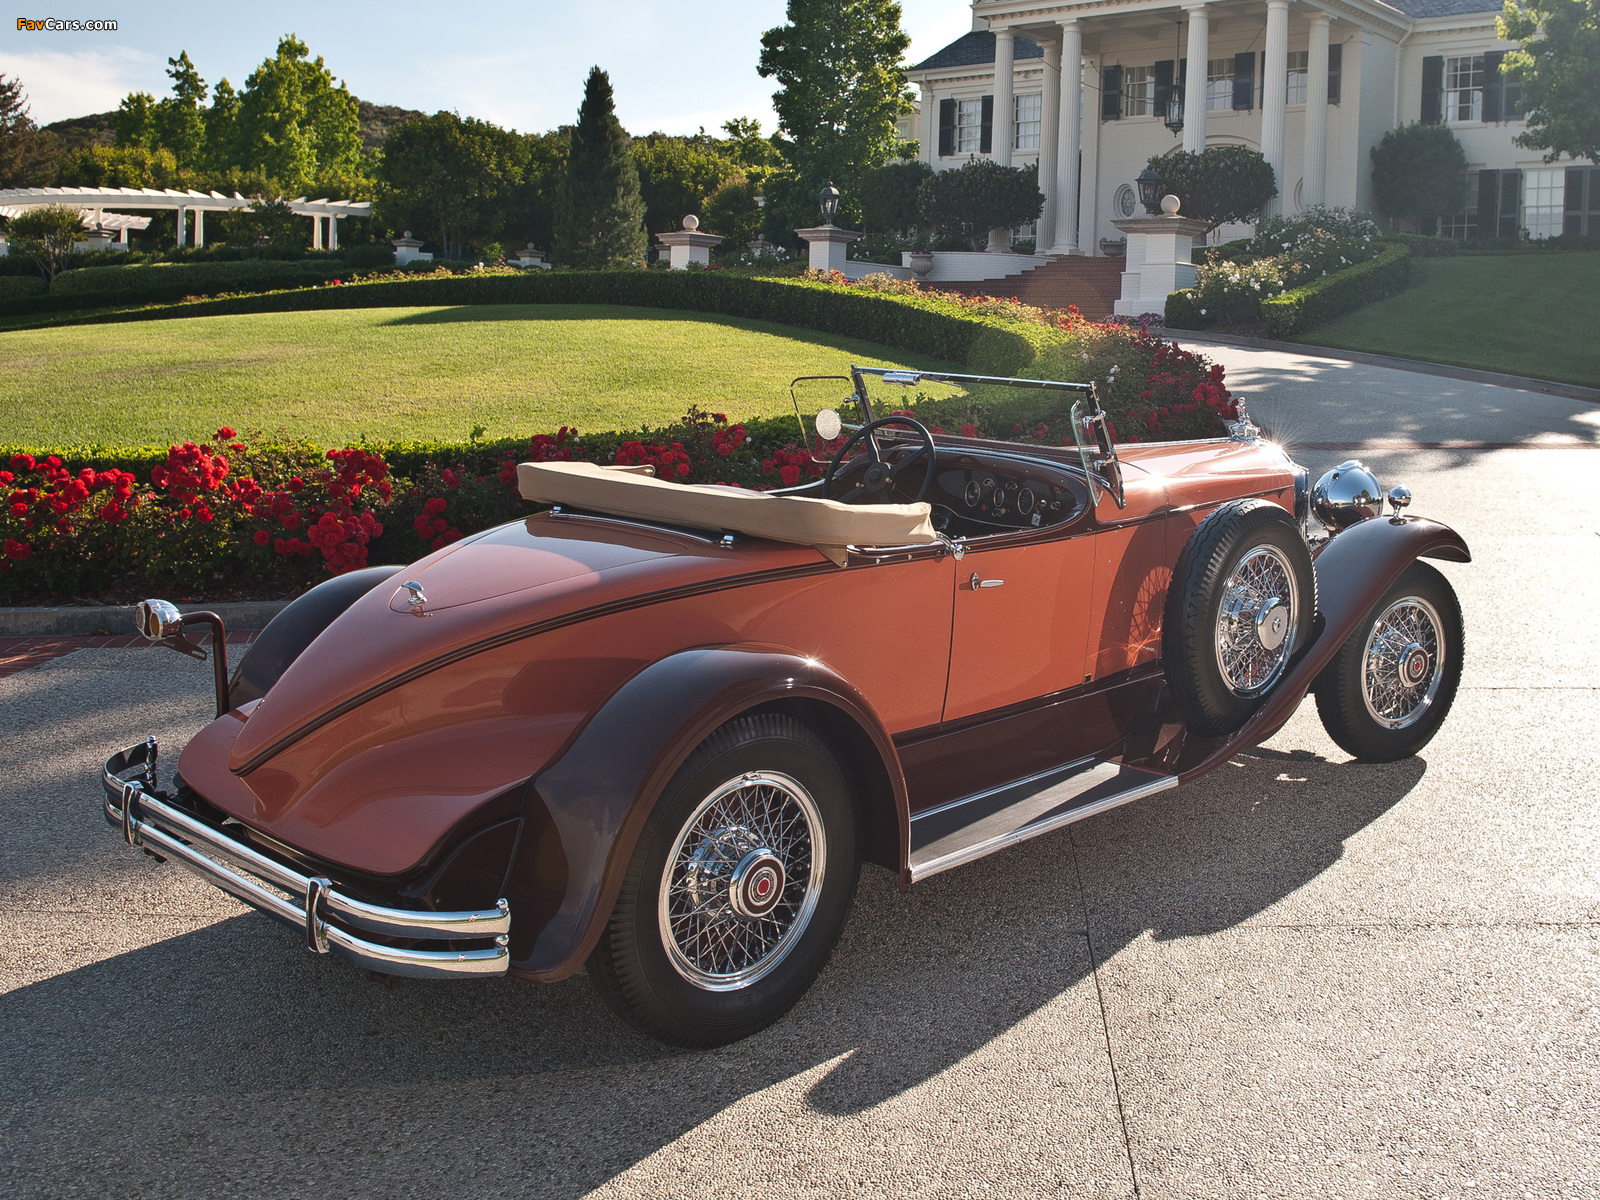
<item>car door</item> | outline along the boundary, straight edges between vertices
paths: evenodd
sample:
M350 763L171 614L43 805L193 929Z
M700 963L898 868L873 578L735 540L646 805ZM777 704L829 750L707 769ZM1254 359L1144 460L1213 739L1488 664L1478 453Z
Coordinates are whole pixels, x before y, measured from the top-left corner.
M1095 570L1094 536L1082 534L1043 541L1002 537L970 544L956 571L950 667L943 717L946 723L1015 705L1084 683Z

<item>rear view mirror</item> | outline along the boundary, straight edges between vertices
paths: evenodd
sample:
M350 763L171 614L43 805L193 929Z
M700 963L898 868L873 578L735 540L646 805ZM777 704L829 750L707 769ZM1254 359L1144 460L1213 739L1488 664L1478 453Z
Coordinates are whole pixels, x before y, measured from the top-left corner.
M817 437L824 441L831 441L839 436L842 431L842 419L839 413L833 409L822 409L817 413L814 424Z

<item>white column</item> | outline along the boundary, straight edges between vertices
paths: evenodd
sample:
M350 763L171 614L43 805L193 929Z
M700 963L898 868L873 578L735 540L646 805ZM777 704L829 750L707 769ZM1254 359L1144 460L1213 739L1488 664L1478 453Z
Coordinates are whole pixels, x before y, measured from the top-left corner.
M1078 211L1079 159L1081 144L1082 106L1081 72L1082 68L1082 32L1078 20L1061 21L1062 41L1059 96L1060 109L1056 172L1057 196L1054 253L1079 254L1077 223Z
M311 216L312 228L311 249L322 249L322 224L320 216Z
M1310 15L1307 92L1305 115L1302 203L1305 207L1325 203L1328 118L1328 103L1329 13L1314 10Z
M330 214L328 228L328 248L330 251L338 249L337 225L337 216Z
M186 210L183 206L179 206L176 211L176 246L181 249L186 243L186 225L185 218Z
M937 129L938 103L931 85L925 82L921 84L920 132L920 158L931 166L935 165L937 157Z
M995 69L993 90L992 159L1002 166L1011 166L1014 146L1014 31L1007 29L995 30Z
M1079 223L1081 248L1085 254L1098 255L1098 185L1100 76L1099 72L1100 58L1096 56L1084 59L1082 77L1082 149Z
M1182 148L1186 151L1199 153L1204 150L1206 139L1206 99L1209 41L1209 21L1205 3L1187 7L1188 27L1187 76L1185 90L1185 104Z
M1266 215L1281 214L1292 201L1291 188L1284 171L1287 57L1288 0L1267 0L1261 136L1261 153L1274 172L1279 195L1265 207Z
M198 248L204 246L204 209L196 207L194 211L194 245Z
M1036 253L1050 252L1054 242L1058 201L1057 169L1061 90L1060 85L1061 46L1052 41L1042 43L1043 66L1040 146L1038 160L1038 186L1046 199L1037 225Z

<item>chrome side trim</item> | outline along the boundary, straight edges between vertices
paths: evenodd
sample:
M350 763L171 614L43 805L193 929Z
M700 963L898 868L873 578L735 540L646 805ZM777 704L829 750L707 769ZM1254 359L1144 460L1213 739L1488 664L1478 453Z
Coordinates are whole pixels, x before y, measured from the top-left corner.
M492 909L451 912L386 908L345 896L326 877L309 877L258 852L221 829L176 808L146 790L146 781L123 781L118 773L154 760L153 739L111 757L103 767L104 813L108 823L122 830L125 840L190 870L231 895L301 931L312 953L334 953L368 970L423 979L505 974L509 964L510 905L502 897ZM484 939L493 945L471 949L418 949L380 944L357 936L343 925L397 939Z
M1178 786L1178 777L1125 768L1118 764L1089 759L1078 762L913 815L913 849L908 869L913 883L1086 818ZM918 862L915 848L917 823L935 815L956 812L966 806L978 810L969 828L974 833L971 841L961 845L963 831L958 828L925 846L925 850L942 844L951 848ZM1014 791L1021 793L1015 804L995 809L980 802ZM1094 793L1117 781L1126 774L1139 781L1095 798ZM1015 827L992 833L997 823L1003 825L1009 816L1021 819ZM1084 796L1084 802L1073 807L1074 798ZM1046 786L1027 791L1035 783ZM1054 776L1058 782L1046 784Z

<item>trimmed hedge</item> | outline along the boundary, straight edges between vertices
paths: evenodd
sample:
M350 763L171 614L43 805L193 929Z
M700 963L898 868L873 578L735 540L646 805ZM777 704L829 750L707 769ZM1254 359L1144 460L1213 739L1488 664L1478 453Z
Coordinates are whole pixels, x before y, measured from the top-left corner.
M1198 330L1204 328L1209 322L1205 316L1201 315L1199 302L1192 288L1169 293L1164 306L1163 326L1169 329L1179 329Z
M1404 243L1411 251L1413 258L1458 256L1462 249L1462 242L1454 238L1431 236L1402 232L1387 234L1388 239Z
M804 279L738 276L716 271L665 272L651 271L579 272L562 271L396 279L202 300L173 307L146 308L101 315L97 320L129 320L374 307L419 307L516 304L589 304L631 306L702 312L777 323L878 343L897 349L965 364L982 373L1013 374L1031 364L1041 351L1063 340L1061 331L1044 325L958 311L951 302L932 297L856 290ZM0 304L0 312L40 311L33 306L60 301L99 307L114 302L104 293L79 288L82 294ZM168 272L187 267L89 268L72 274L124 270Z
M0 301L21 299L43 295L47 289L46 280L36 272L31 275L20 275L0 276Z
M59 274L50 288L52 296L82 296L90 293L97 304L115 303L130 300L180 299L189 296L242 291L258 291L314 285L339 276L346 269L343 263L248 260L241 261L86 267Z
M1319 278L1307 285L1261 301L1264 332L1270 338L1289 337L1401 290L1409 279L1411 250L1405 243L1397 243L1387 247L1375 258L1339 272Z

